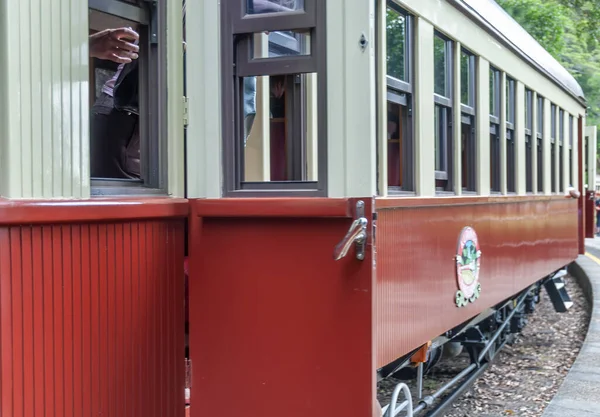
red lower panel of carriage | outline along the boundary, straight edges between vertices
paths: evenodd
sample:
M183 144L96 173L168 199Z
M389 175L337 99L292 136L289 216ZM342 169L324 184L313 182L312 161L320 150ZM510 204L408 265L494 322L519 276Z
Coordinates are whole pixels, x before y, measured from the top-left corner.
M364 261L357 260L353 248L340 262L333 259L334 246L344 237L355 215L355 200L287 199L204 200L191 202L190 291L190 352L193 364L191 417L223 416L270 417L370 416L374 407L375 370L501 301L573 260L577 254L577 201L561 197L467 198L427 199L365 199L367 220L372 221L371 208L377 213L375 237L369 243ZM475 229L481 249L480 298L461 308L457 306L456 258L459 236L466 225Z
M563 196L541 197L505 197L497 198L475 197L420 199L389 198L375 200L375 210L377 214L376 263L374 290L376 367L385 365L523 289L574 260L578 254L577 201ZM458 287L456 258L461 231L468 226L472 227L477 236L481 251L479 277L481 292L477 300L459 308L456 303Z
M356 260L353 250L339 262L333 260L334 248L347 232L354 216L353 201L345 199L231 199L190 201L192 216L190 222L190 352L193 368L191 396L191 417L223 416L270 417L315 417L337 415L348 417L370 416L375 387L371 330L372 268L371 253L368 249L364 262ZM366 216L370 219L370 201L366 200Z
M90 417L95 416L126 417L137 415L160 417L181 417L184 409L183 318L183 262L185 218L187 214L187 201L161 199L146 201L95 200L84 202L0 202L0 415L15 417Z

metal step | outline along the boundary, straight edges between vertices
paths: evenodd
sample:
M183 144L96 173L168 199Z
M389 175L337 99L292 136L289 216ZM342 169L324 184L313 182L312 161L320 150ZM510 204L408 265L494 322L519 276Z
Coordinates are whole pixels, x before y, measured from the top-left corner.
M573 303L569 295L568 295L563 277L567 274L566 270L561 270L544 283L544 286L553 304L555 311L561 313L567 312L572 307Z

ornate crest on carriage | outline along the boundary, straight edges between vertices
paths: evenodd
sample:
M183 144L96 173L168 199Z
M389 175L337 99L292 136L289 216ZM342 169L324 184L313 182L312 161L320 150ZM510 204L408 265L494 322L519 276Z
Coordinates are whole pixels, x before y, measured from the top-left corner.
M474 302L479 298L481 290L481 285L479 281L479 277L481 257L481 251L479 246L478 237L475 231L472 227L464 227L459 236L457 252L455 257L456 261L456 269L457 281L459 289L456 294L455 300L458 307L466 306L470 302Z

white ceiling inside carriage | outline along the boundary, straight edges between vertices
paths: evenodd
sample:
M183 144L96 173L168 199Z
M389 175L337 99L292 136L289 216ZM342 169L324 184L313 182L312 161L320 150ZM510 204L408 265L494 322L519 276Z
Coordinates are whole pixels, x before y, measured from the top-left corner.
M526 58L533 62L539 69L547 74L559 84L576 97L584 97L583 90L572 75L555 59L530 35L509 15L493 0L453 0L457 5L474 18L481 21L493 30Z

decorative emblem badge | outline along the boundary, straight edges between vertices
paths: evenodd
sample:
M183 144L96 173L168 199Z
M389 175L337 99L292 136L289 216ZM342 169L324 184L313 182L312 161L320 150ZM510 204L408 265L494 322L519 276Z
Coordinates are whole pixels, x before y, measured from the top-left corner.
M464 227L460 233L456 257L456 266L457 280L459 289L456 294L456 303L459 308L465 306L470 302L472 303L479 298L481 290L481 285L479 282L479 277L481 253L477 235L474 229L470 227Z

